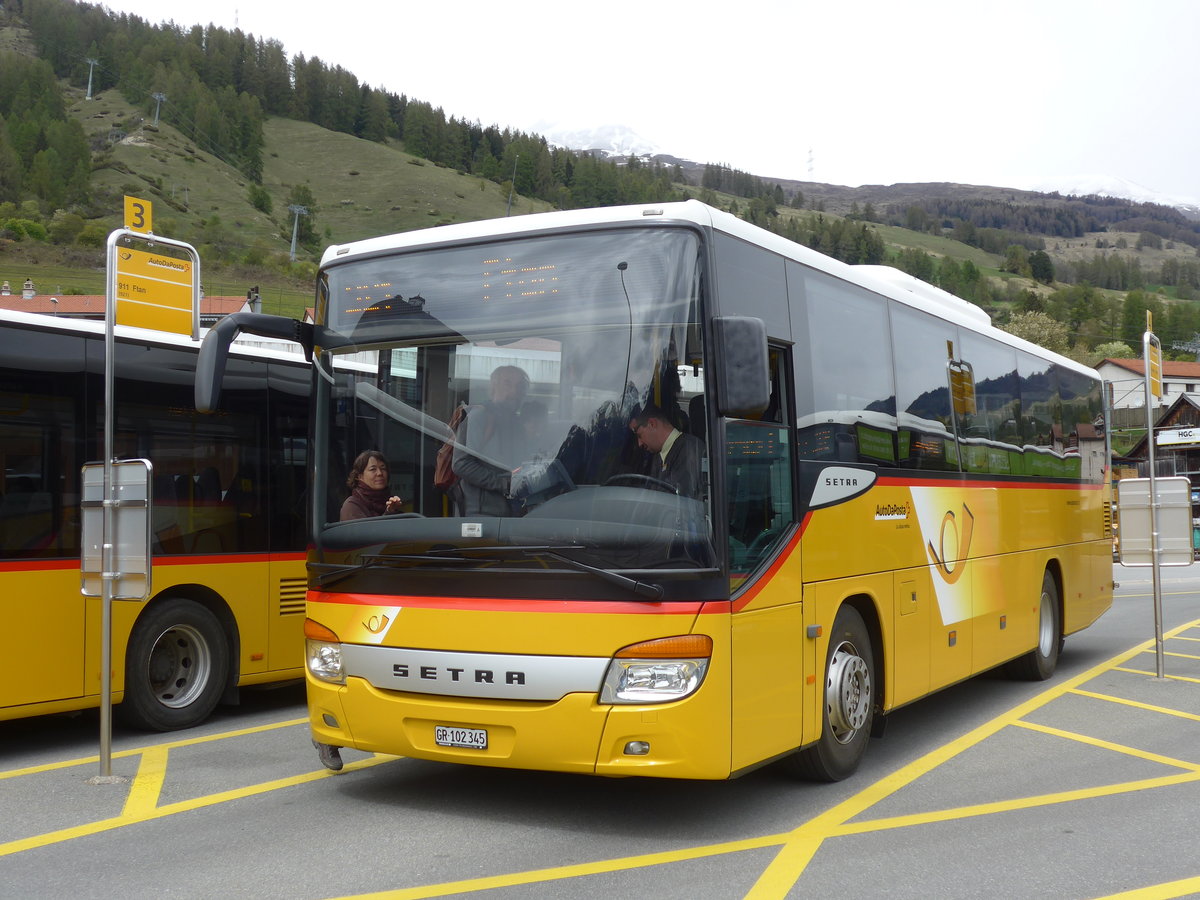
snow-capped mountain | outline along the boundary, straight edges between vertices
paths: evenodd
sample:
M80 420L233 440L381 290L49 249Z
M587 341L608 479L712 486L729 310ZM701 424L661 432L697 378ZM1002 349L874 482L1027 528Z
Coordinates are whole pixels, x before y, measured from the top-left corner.
M1127 199L1136 202L1148 202L1179 209L1194 216L1200 214L1200 198L1172 197L1138 183L1115 176L1095 175L1072 175L1031 180L1025 183L1011 185L1022 189L1043 192L1057 192L1061 194L1081 196L1094 195Z
M613 124L595 126L543 121L533 127L533 132L542 135L551 144L575 151L597 153L616 158L665 156L673 153L625 125ZM1172 197L1141 184L1115 176L1083 174L1029 179L1005 185L1024 190L1080 196L1097 195L1127 199L1136 202L1148 202L1176 208L1193 219L1200 219L1200 198Z
M623 157L634 156L642 157L655 155L663 152L656 145L627 126L612 124L596 126L576 127L559 123L543 123L534 126L533 131L543 136L550 143L567 149L579 151L599 151L607 155Z

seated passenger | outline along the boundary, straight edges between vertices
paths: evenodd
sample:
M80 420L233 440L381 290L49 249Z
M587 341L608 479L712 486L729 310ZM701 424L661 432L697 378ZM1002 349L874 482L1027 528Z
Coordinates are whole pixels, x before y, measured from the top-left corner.
M368 450L358 454L347 479L347 486L352 492L341 507L340 520L345 521L401 512L403 500L398 496L388 496L389 467L387 461L379 451Z

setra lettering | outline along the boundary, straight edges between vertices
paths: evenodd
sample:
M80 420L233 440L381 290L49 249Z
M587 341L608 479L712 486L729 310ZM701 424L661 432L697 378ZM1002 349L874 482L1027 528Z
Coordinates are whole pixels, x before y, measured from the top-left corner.
M433 681L446 680L457 683L462 682L466 670L462 668L448 667L443 670L436 666L419 666L417 677L422 680ZM478 684L497 684L497 673L492 670L475 669L473 673L474 682ZM507 685L526 685L526 673L518 671L504 671L503 676L503 683ZM407 663L395 663L393 667L393 678L409 678L413 676Z
M834 486L841 487L845 486L852 487L857 487L860 480L856 477L827 477L823 480L827 486Z

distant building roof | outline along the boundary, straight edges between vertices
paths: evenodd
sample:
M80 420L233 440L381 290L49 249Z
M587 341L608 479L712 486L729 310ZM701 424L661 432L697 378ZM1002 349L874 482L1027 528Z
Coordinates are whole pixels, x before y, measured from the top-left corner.
M26 299L19 293L6 295L0 294L0 308L18 311L88 319L104 319L106 300L105 295L36 294L30 299ZM208 324L235 312L250 311L249 302L246 297L214 296L202 296L200 302L200 316L202 324Z
M1200 379L1200 362L1186 361L1163 361L1163 377L1186 378L1195 378ZM1139 376L1144 376L1144 361L1140 359L1125 359L1107 358L1101 361L1100 365L1109 364L1125 369Z

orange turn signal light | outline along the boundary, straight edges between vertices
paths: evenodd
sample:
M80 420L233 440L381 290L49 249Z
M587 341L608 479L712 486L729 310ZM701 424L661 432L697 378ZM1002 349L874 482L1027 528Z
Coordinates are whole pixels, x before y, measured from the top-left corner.
M329 628L311 619L306 618L304 625L304 638L335 643L340 643L338 636Z
M697 658L709 658L712 654L713 643L711 637L700 634L676 636L638 643L621 649L614 655L618 658L662 659Z

